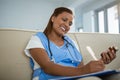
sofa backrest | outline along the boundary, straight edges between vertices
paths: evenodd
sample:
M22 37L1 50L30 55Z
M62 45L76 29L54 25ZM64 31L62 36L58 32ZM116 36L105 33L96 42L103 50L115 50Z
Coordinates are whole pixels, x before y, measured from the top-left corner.
M82 54L84 59L84 63L86 64L87 63L91 60L93 60L93 57L91 56L86 48L88 46L90 46L93 51L94 52L96 57L97 57L99 60L101 56L100 55L102 52L108 49L108 47L113 46L113 45L118 47L119 50L120 48L120 34L114 34L100 33L75 33L76 38L79 46L80 48L80 50ZM110 64L106 65L106 69L116 69L120 68L120 57L119 59L120 55L120 50L116 53L117 55L116 59L111 62Z
M6 29L0 29L0 80L31 80L31 74L32 72L29 66L29 58L24 55L24 51L23 51L25 48L28 41L34 32L30 31L31 32L22 30Z
M29 58L25 56L24 51L25 48L28 42L32 35L39 31L22 30L12 29L0 29L0 80L31 80L32 71L29 65ZM90 46L94 51L95 52L97 57L99 58L101 52L106 49L108 48L108 46L114 45L118 47L120 50L120 35L118 34L108 34L90 33L68 33L68 37L69 35L79 46L79 48L83 56L85 64L86 63L93 59L86 49L86 46ZM117 57L112 63L107 66L107 70L109 68L113 69L120 68L120 61L119 57ZM120 56L120 51L118 51L116 56Z

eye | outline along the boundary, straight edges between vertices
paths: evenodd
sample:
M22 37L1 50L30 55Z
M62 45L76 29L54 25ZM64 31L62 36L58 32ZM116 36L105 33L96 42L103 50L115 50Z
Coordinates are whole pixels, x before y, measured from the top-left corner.
M73 23L71 22L69 22L69 26L72 26Z
M62 18L63 21L66 22L69 20L66 18ZM72 21L71 21L68 23L70 27L72 25Z
M66 18L62 18L62 19L65 23L67 20Z

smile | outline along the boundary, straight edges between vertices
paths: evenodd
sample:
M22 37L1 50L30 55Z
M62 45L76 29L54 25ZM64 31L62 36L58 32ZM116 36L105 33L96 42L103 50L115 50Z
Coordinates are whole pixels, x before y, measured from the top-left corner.
M65 31L65 28L63 27L60 28L64 31Z

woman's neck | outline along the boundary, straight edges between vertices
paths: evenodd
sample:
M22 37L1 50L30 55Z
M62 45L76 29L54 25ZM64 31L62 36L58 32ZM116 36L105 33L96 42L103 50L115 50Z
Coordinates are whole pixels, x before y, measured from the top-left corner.
M64 44L64 41L62 35L59 35L51 32L48 36L49 40L56 44L56 45L60 46Z

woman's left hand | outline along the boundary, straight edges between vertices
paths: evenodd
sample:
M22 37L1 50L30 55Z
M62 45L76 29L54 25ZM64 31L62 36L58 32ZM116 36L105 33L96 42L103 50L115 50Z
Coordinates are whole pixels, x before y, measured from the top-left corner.
M109 64L112 60L116 58L116 50L114 46L110 47L105 51L101 53L101 59L103 60L104 64Z

